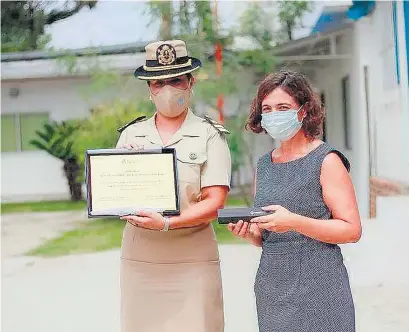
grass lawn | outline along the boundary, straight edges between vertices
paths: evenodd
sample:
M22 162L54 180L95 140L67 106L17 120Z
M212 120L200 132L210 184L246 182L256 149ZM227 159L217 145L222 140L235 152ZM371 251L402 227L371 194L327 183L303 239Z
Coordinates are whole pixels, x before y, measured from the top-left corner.
M38 247L28 252L27 255L35 255L47 257L55 257L64 255L86 253L108 250L120 247L124 222L117 219L98 219L84 223L79 228L64 232L58 237L47 241ZM246 243L246 242L231 235L226 226L220 225L215 222L213 224L218 242L221 244L232 243Z
M86 202L84 201L73 202L68 200L60 200L56 201L45 201L33 202L11 203L1 203L1 214L4 214L16 212L54 212L58 211L81 210L86 209ZM245 205L242 198L236 196L232 196L228 198L227 205L235 206Z
M34 202L12 203L1 203L1 214L4 214L16 212L52 212L61 211L78 210L82 210L86 208L86 201L79 201L75 202L67 200L58 200L56 201L42 201Z
M37 255L41 256L54 257L63 255L85 253L107 250L120 247L124 222L113 218L97 219L83 223L76 229L64 232L59 236L53 239L47 241L38 247L28 252L28 255ZM80 210L86 207L85 202L55 201L44 201L46 202L13 203L2 204L2 213L13 212L26 212ZM226 226L213 222L214 227L217 239L220 244L233 243L247 243L231 235ZM227 206L240 206L244 205L242 198L232 196L228 200Z

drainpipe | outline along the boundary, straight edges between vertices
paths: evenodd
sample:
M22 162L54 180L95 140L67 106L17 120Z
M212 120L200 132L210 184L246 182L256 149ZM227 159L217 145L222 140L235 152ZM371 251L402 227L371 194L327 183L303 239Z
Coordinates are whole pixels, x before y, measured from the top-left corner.
M403 149L402 154L404 167L409 165L409 100L408 55L406 38L409 38L409 36L406 36L406 31L409 31L409 28L405 28L405 23L408 26L409 22L405 22L405 17L404 8L405 5L403 1L396 1L396 16L397 32L398 54L399 67L400 87L402 117L402 129Z

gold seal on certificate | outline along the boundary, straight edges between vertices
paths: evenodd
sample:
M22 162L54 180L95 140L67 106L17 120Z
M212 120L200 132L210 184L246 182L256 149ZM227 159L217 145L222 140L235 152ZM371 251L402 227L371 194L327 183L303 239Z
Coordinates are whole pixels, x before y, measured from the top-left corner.
M175 149L168 148L138 151L119 149L86 150L86 176L88 217L110 217L134 214L139 210L152 210L167 215L178 215L180 211L180 205L178 187L176 156Z

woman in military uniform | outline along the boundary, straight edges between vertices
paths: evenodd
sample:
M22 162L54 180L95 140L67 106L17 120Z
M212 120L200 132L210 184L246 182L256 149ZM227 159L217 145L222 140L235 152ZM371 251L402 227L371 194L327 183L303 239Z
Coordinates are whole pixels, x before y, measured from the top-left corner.
M201 67L200 60L188 56L185 43L179 40L152 43L146 46L146 64L135 70L135 77L147 81L151 100L155 104L157 112L149 119L136 121L124 127L117 144L117 148L146 148L171 147L176 148L181 208L181 215L167 218L155 212L140 211L137 216L121 217L127 221L124 231L121 252L121 320L122 332L223 332L224 326L223 301L218 248L211 222L216 216L218 208L223 207L230 187L231 157L225 137L227 130L208 118L203 119L193 114L189 107L194 81L191 72Z

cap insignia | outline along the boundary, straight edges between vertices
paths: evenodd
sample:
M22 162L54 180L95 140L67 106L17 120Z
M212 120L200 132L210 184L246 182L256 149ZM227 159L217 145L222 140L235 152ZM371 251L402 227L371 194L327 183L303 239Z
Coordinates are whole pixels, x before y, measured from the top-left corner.
M174 47L172 45L168 44L164 44L160 46L159 46L156 53L158 62L162 65L169 65L175 62L176 58L176 51Z

